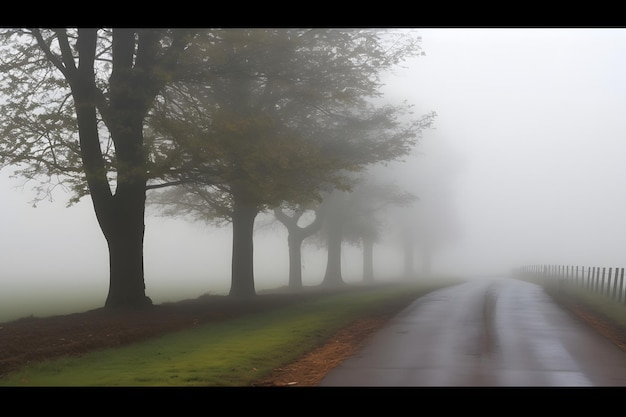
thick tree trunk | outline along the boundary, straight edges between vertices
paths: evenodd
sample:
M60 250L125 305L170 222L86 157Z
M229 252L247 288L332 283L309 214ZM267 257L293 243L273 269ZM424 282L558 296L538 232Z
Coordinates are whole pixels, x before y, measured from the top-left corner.
M102 231L107 241L109 252L109 290L104 307L141 307L153 304L145 293L143 251L145 224L144 225L145 209L145 182L140 181L134 184L118 183L117 193L104 201L96 196L92 189L92 199L97 217Z
M289 255L289 286L291 289L298 290L302 289L303 285L302 280L302 266L301 249L304 238L297 233L291 232L288 237Z
M364 282L369 283L374 282L373 263L373 256L374 240L366 238L363 241L363 278Z
M232 220L233 234L232 257L232 268L230 296L241 297L250 297L256 295L254 281L253 242L254 221L258 213L258 208L235 203Z
M150 298L146 297L145 292L145 288L143 262L143 232L129 231L120 230L113 233L115 236L108 239L110 273L110 281L109 290L105 305L107 307L135 307L148 306L152 304Z
M144 267L143 259L145 198L145 185L140 183L133 186L120 184L116 195L104 216L115 220L101 223L108 244L110 275L109 290L105 305L107 307L140 307L152 305L151 300L145 294ZM104 211L100 207L98 211Z
M329 286L340 286L344 284L342 276L341 265L342 230L339 224L336 224L329 229L328 240L328 252L327 267L324 279L323 280L322 285Z

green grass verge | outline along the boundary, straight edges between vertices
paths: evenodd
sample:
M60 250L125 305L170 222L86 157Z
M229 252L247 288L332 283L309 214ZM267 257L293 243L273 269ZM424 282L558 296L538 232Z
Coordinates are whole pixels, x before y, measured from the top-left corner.
M610 321L617 326L622 327L626 330L626 305L623 304L607 296L601 295L581 286L571 283L564 284L559 287L557 283L554 279L538 278L530 276L524 277L520 278L537 284L543 286L548 293L558 300L565 298L571 301L584 305L597 315Z
M626 305L616 301L606 296L602 296L587 289L577 286L569 285L566 289L561 291L560 295L567 297L575 301L585 305L598 314L608 319L618 326L626 328Z
M460 281L445 280L421 285L391 285L364 291L349 291L325 296L291 307L216 323L208 324L119 348L97 351L78 357L70 357L32 364L0 379L0 386L241 386L249 386L255 381L269 374L275 369L292 362L323 343L339 330L370 311L400 298L408 305L412 300L435 289L458 283Z

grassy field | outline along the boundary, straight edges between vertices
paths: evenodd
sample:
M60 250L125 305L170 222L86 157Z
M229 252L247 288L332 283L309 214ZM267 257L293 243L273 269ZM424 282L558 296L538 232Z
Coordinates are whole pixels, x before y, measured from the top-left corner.
M347 292L329 295L279 310L201 326L120 348L97 351L79 357L69 357L33 364L0 380L0 386L225 386L247 386L278 368L292 362L322 344L338 331L369 311L400 298L408 304L414 299L433 290L459 282L451 279L420 285L389 285L374 290Z
M551 290L558 296L563 296L587 306L600 315L610 320L618 326L626 328L626 305L607 297L591 291L582 287L569 284L567 287L561 289L559 294L555 289Z
M559 286L556 279L537 277L530 275L525 276L518 276L518 278L543 286L546 291L557 300L566 300L570 302L580 303L592 311L597 316L608 320L617 326L626 329L626 305L607 297L575 284L569 283Z

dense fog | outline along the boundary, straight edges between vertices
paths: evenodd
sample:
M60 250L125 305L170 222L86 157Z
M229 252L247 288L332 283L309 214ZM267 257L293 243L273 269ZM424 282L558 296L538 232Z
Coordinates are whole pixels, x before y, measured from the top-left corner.
M434 129L427 129L414 152L403 161L372 169L374 175L418 197L413 206L389 208L384 217L384 236L374 249L374 277L381 280L401 277L404 273L402 233L413 229L419 236L415 254L416 276L463 276L505 275L514 267L529 264L548 264L625 267L626 214L626 163L626 29L442 29L418 29L425 55L411 60L385 78L387 99L394 102L408 100L418 113L437 112ZM31 207L32 193L22 179L10 179L10 167L0 172L0 319L102 307L108 286L108 256L106 242L97 224L88 196L75 205L66 209L68 195L58 188L53 199ZM205 294L226 294L230 285L231 228L219 228L178 219L160 217L148 208L144 249L146 293L157 303ZM268 216L257 217L255 237L255 280L258 291L288 284L287 231ZM307 242L303 247L303 284L316 285L322 280L326 263L325 250ZM345 282L361 281L363 270L361 247L345 244L341 257ZM432 245L427 266L420 246L428 234Z

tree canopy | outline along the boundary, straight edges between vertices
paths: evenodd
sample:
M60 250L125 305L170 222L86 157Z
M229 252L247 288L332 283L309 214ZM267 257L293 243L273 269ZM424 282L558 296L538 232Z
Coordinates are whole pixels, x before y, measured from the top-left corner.
M421 130L432 122L433 114L412 118L409 105L377 105L373 99L380 95L380 73L420 50L414 38L373 30L251 30L233 29L213 31L200 44L216 61L201 65L203 73L173 84L158 104L150 123L160 162L154 164L168 167L170 183L181 184L181 188L168 190L152 197L150 201L167 206L163 213L172 215L187 214L194 218L210 221L232 221L235 230L245 213L248 230L245 239L251 240L251 226L257 213L284 204L305 204L321 199L321 193L333 188L348 189L351 184L351 173L374 163L396 159L407 153L418 139ZM253 294L251 259L252 245L250 240L245 246L248 257L232 263L234 269L248 264L241 276L233 270L233 288L243 280L248 283L238 293ZM238 244L235 232L233 245ZM398 42L389 44L391 37Z

